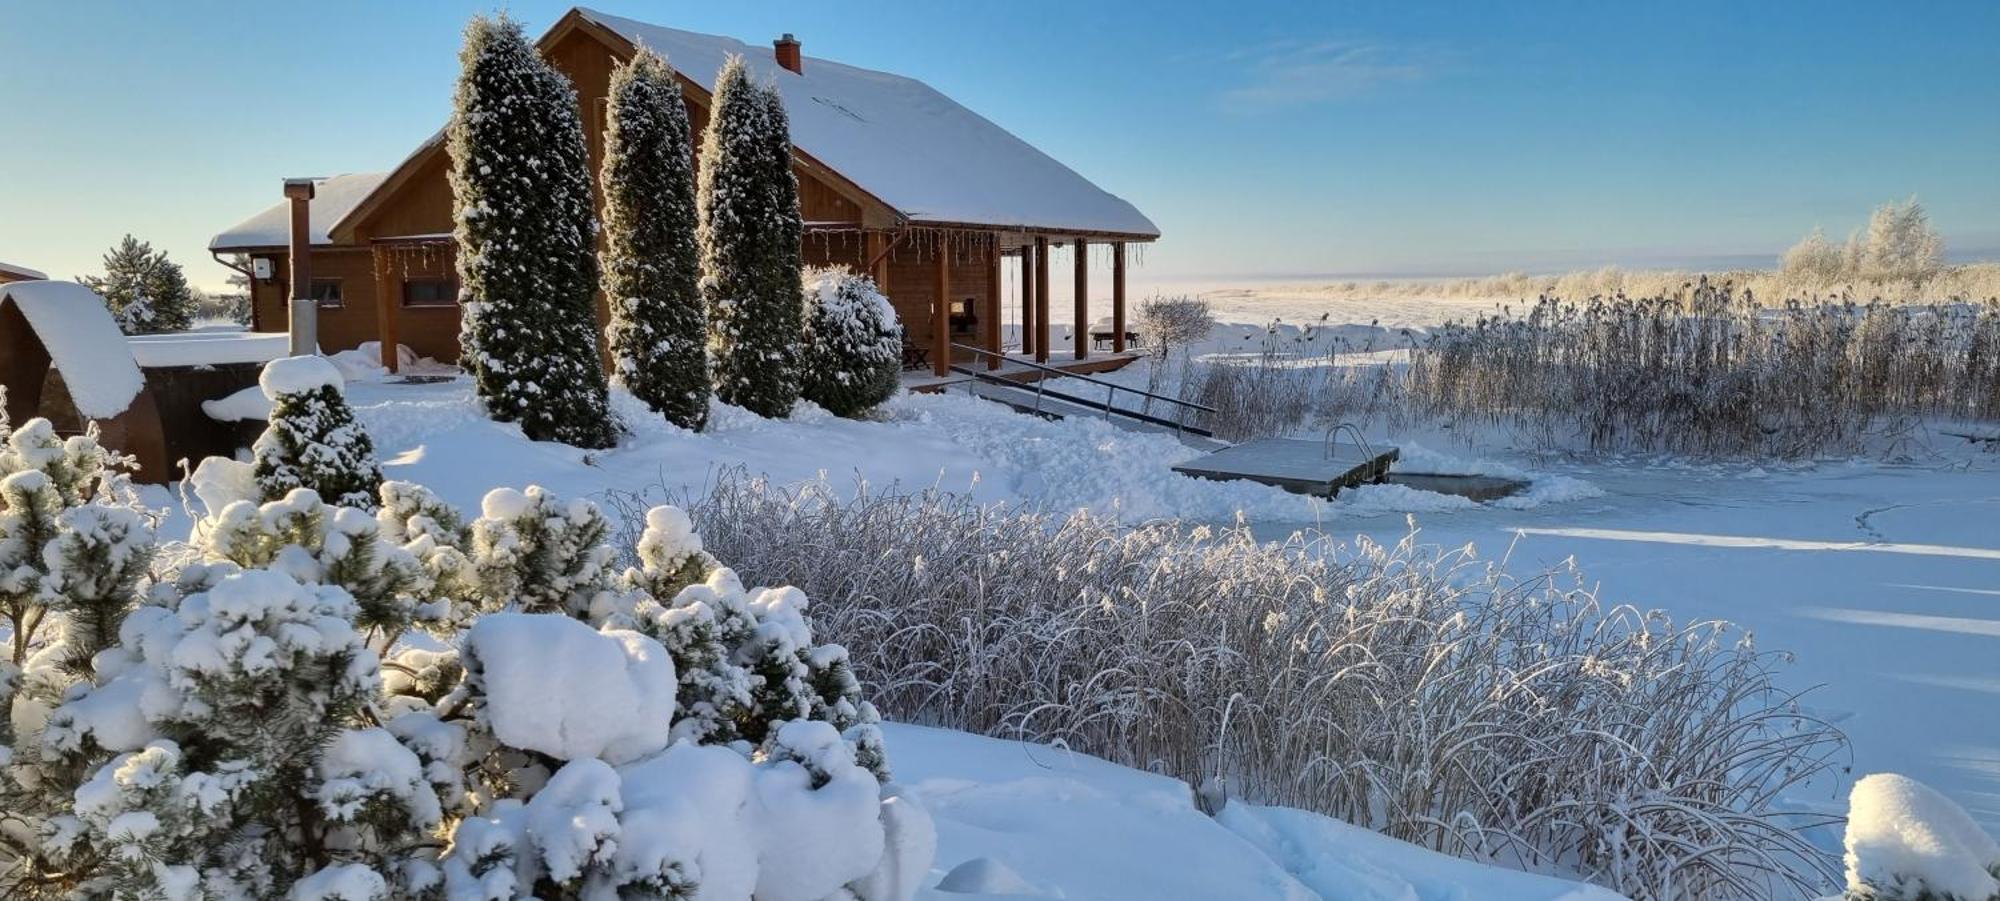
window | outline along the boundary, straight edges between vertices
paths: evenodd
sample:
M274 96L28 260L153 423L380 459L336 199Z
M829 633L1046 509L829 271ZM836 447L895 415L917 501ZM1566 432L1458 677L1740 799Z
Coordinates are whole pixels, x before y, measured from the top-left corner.
M457 286L453 280L441 278L417 278L403 281L403 307L443 307L457 305Z
M339 309L345 306L341 280L335 279L314 279L311 284L312 290L312 298L317 302L317 306L322 309Z

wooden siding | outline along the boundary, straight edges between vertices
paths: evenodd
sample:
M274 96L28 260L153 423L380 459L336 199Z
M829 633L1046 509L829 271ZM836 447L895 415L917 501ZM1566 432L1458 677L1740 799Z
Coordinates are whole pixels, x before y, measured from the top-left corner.
M340 279L344 303L338 308L322 308L317 312L320 349L328 353L356 348L364 342L378 340L381 302L371 247L325 246L315 248L311 263L315 280ZM419 356L454 362L458 356L459 309L455 307L401 307L396 310L399 343L410 347ZM395 252L396 265L384 281L390 288L388 302L400 304L402 283L405 278L455 278L455 251L448 243ZM269 332L287 331L289 283L275 279L253 281L251 288L255 331ZM287 253L269 254L274 272L289 272Z

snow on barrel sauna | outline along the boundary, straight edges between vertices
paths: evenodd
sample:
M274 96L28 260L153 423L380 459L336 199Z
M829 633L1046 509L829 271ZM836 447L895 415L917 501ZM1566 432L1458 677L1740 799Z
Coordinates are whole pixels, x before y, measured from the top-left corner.
M254 383L263 362L285 354L284 336L197 332L133 337L122 334L102 297L83 285L49 279L0 283L0 393L4 393L6 418L17 424L38 416L48 419L61 434L81 434L94 424L104 445L134 457L140 467L137 480L161 485L177 477L179 460L197 461L209 455L230 455L245 442L240 424L220 422L204 414L201 402L226 397Z

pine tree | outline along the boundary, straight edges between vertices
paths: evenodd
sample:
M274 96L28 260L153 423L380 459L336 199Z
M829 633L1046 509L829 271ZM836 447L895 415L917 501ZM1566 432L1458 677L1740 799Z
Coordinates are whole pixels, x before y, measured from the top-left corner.
M606 335L617 379L637 397L676 425L698 431L706 423L710 394L705 337L706 321L700 293L700 252L696 243L695 174L690 125L676 77L661 57L643 48L612 72L603 167L606 239L602 259L604 293L609 300L611 319Z
M563 76L541 59L517 22L504 17L472 19L460 57L463 67L447 135L455 213L458 268L466 298L461 330L462 360L490 417L520 423L527 437L593 448L607 447L616 440L599 356L593 296L596 281L593 202L584 138L575 92Z
M103 257L104 275L79 278L81 282L103 297L123 331L130 335L187 330L193 323L194 299L180 266L168 260L165 251L157 251L128 234Z
M382 478L370 437L357 421L344 398L342 377L331 363L317 356L283 358L267 364L260 379L265 396L274 404L267 428L253 445L255 476L263 501L279 500L297 488L308 488L335 504L373 512Z
M899 386L903 330L890 304L869 277L856 274L843 267L808 270L805 277L808 314L806 361L802 396L837 415L851 417L876 406L891 397Z
M702 289L709 316L709 343L717 397L766 417L786 417L799 396L803 347L803 303L799 281L801 220L786 116L776 87L755 85L741 59L732 57L718 76L702 152L699 195Z

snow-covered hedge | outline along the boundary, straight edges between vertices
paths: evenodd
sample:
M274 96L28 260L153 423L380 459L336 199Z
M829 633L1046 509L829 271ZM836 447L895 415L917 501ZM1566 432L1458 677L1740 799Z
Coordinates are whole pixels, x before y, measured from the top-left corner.
M899 387L903 331L893 307L871 278L842 267L807 269L803 275L808 310L806 364L803 373L803 396L837 415L850 417L885 402Z
M123 462L83 436L60 442L43 420L0 434L0 605L8 651L0 671L0 894L35 897L423 899L612 898L908 899L928 867L935 840L922 809L891 786L874 708L863 699L843 648L815 643L798 590L748 588L704 550L684 513L665 507L650 512L632 567L617 569L596 510L531 489L495 491L471 523L418 485L384 483L378 512L329 505L305 488L269 504L241 498L209 510L192 545L156 558L152 515L134 504Z
M1859 780L1852 790L1845 839L1848 900L1855 901L1993 901L2000 898L2000 844L1983 832L1962 808L1927 786L1898 774L1875 774Z
M261 392L271 406L267 428L253 445L254 473L263 501L279 500L296 488L309 488L337 504L373 511L382 477L371 439L356 419L344 396L344 379L335 365L324 357L309 355L277 359L265 365L259 380Z
M1157 521L1133 529L1093 515L1050 516L941 493L860 495L822 484L783 491L740 477L722 479L692 511L710 548L758 580L793 583L813 596L818 633L854 649L853 667L889 716L994 735L1063 743L1084 752L1181 778L1217 804L1227 795L1324 812L1449 854L1571 871L1636 898L1766 899L1832 890L1840 864L1798 831L1816 822L1783 801L1787 790L1828 770L1846 743L1779 686L1783 654L1758 648L1726 622L1675 622L1660 612L1602 603L1576 572L1556 571L1518 582L1464 551L1335 542L1321 535L1273 545L1249 533Z

